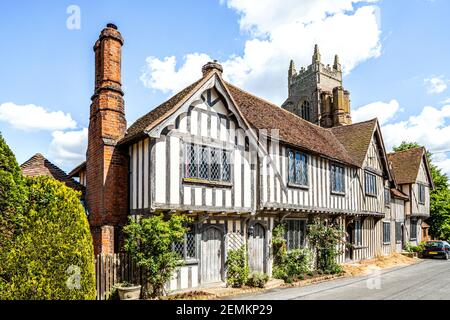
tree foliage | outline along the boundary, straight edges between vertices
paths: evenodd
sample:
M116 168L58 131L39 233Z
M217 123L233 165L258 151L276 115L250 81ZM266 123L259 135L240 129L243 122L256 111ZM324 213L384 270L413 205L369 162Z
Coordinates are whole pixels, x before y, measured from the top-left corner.
M325 273L326 274L333 274L342 272L341 266L337 263L336 259L340 253L338 249L338 244L342 243L342 239L344 238L344 232L339 227L332 224L326 224L317 219L310 224L309 223L307 230L308 230L307 237L311 246L314 248L316 260L317 270Z
M0 135L0 273L1 275L2 263L2 255L9 251L9 247L20 222L20 216L24 213L26 204L27 194L23 177L19 166L11 150L6 143L1 134Z
M172 215L169 219L165 219L163 215L152 216L137 221L131 216L129 223L124 229L126 235L125 244L125 249L131 256L138 266L142 267L145 274L146 281L149 285L144 288L144 295L147 297L158 297L164 294L164 286L171 278L174 271L181 261L180 255L172 250L172 245L182 241L187 230L186 226L187 218L181 215Z
M427 222L430 226L430 235L438 239L443 239L447 240L450 239L450 198L449 179L442 171L442 170L435 165L432 160L432 154L427 151L427 157L430 167L432 178L434 183L435 189L430 192L430 213L431 215ZM395 152L403 151L420 147L419 143L411 142L402 142L401 145L393 148Z
M95 285L94 262L92 240L87 219L79 198L79 193L50 178L24 178L13 153L0 134L0 300L80 299L95 299Z
M15 236L10 250L6 255L4 263L5 268L3 276L6 281L0 295L0 299L41 300L80 300L95 299L96 294L95 287L94 258L92 240L88 222L83 208L80 202L80 194L60 182L48 177L27 178L28 199L29 205L26 212L22 216L20 229Z

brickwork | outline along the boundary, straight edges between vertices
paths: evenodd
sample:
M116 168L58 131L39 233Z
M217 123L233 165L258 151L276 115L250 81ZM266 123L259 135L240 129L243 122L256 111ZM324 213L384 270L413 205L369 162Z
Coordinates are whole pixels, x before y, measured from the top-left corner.
M95 89L91 105L86 169L87 187L87 193L86 197L89 213L90 224L93 231L95 253L114 251L114 227L122 226L127 222L128 206L128 157L125 152L116 147L117 142L124 136L127 127L123 94L121 86L121 49L124 42L122 37L115 26L110 25L101 32L99 39L94 46L95 58Z

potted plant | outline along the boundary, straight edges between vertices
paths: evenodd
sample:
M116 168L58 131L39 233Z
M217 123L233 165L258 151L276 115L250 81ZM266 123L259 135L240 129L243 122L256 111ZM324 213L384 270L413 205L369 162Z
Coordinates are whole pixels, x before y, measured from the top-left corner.
M119 283L114 286L117 291L120 300L139 300L141 293L141 285L137 285L137 286L127 282L122 282L124 283Z

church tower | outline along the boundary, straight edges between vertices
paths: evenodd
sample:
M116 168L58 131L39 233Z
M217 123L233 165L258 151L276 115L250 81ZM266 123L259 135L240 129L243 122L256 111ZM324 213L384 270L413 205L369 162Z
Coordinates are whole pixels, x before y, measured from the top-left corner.
M342 67L336 54L334 61L333 66L322 64L320 51L318 45L315 45L314 52L311 65L306 68L303 67L297 72L293 61L291 61L288 73L288 98L281 107L299 116L308 121L326 128L351 124L352 122L350 112L350 93L342 88Z

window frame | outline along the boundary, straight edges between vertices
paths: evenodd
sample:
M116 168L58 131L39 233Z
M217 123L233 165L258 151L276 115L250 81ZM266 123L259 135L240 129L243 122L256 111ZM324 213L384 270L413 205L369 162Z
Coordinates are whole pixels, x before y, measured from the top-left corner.
M418 219L416 218L411 218L410 223L410 239L411 241L415 241L417 240L418 232ZM414 230L414 234L413 231L413 229ZM414 225L414 229L413 228Z
M194 225L195 224L192 224L188 226L189 231L188 231L183 235L183 239L182 242L178 243L172 243L172 251L179 253L181 257L181 260L185 262L191 262L189 261L195 262L199 260L197 249L197 236L196 229ZM193 236L192 237L193 244L191 250L193 250L193 256L190 256L189 252L188 243L189 239L188 238L189 236ZM177 247L177 245L181 246L182 250L182 254Z
M378 195L377 175L372 172L365 170L364 175L364 184L365 194L366 196L377 197Z
M390 207L391 205L392 199L391 192L390 188L386 187L385 188L385 196L384 194L385 200L385 205L386 207Z
M384 221L383 224L383 244L391 244L391 222L389 221Z
M337 195L341 195L341 196L345 195L346 191L345 172L345 166L335 163L331 163L330 166L330 190L332 194ZM338 191L336 188L337 183L336 182L339 177L343 178L342 179L340 186L341 187ZM334 171L333 168L337 168Z
M420 205L425 205L426 201L426 186L423 184L418 184L418 201ZM422 198L423 196L423 200Z
M309 155L305 153L298 150L292 149L287 149L288 165L288 182L289 186L297 187L307 189L309 188ZM298 167L298 163L300 163L300 167ZM301 175L299 179L297 175ZM301 157L298 160L297 156ZM293 157L290 156L293 155Z
M286 247L287 251L304 248L306 245L306 235L307 219L285 219L282 223L285 229L284 238L286 242ZM287 227L289 224L298 224L298 230L294 229L297 227L294 225L293 231ZM289 232L293 233L297 232L298 234L294 236L294 240L291 240L288 236ZM293 245L291 246L291 242Z
M184 182L211 184L216 184L230 186L232 185L232 173L231 158L232 150L201 144L186 142L184 145L184 155L183 178ZM212 173L213 166L218 166L219 173L214 178ZM206 166L206 175L204 175L203 166ZM204 155L203 150L206 150L206 159L202 156ZM194 152L194 156L191 158L191 152ZM194 159L194 164L191 163L191 159ZM190 166L194 167L193 171ZM192 170L194 173L190 174Z
M363 223L362 221L358 219L359 220L355 220L354 227L354 243L355 247L359 248L363 246Z
M396 244L401 244L403 240L402 237L402 222L397 221L395 222L396 226L395 235Z

